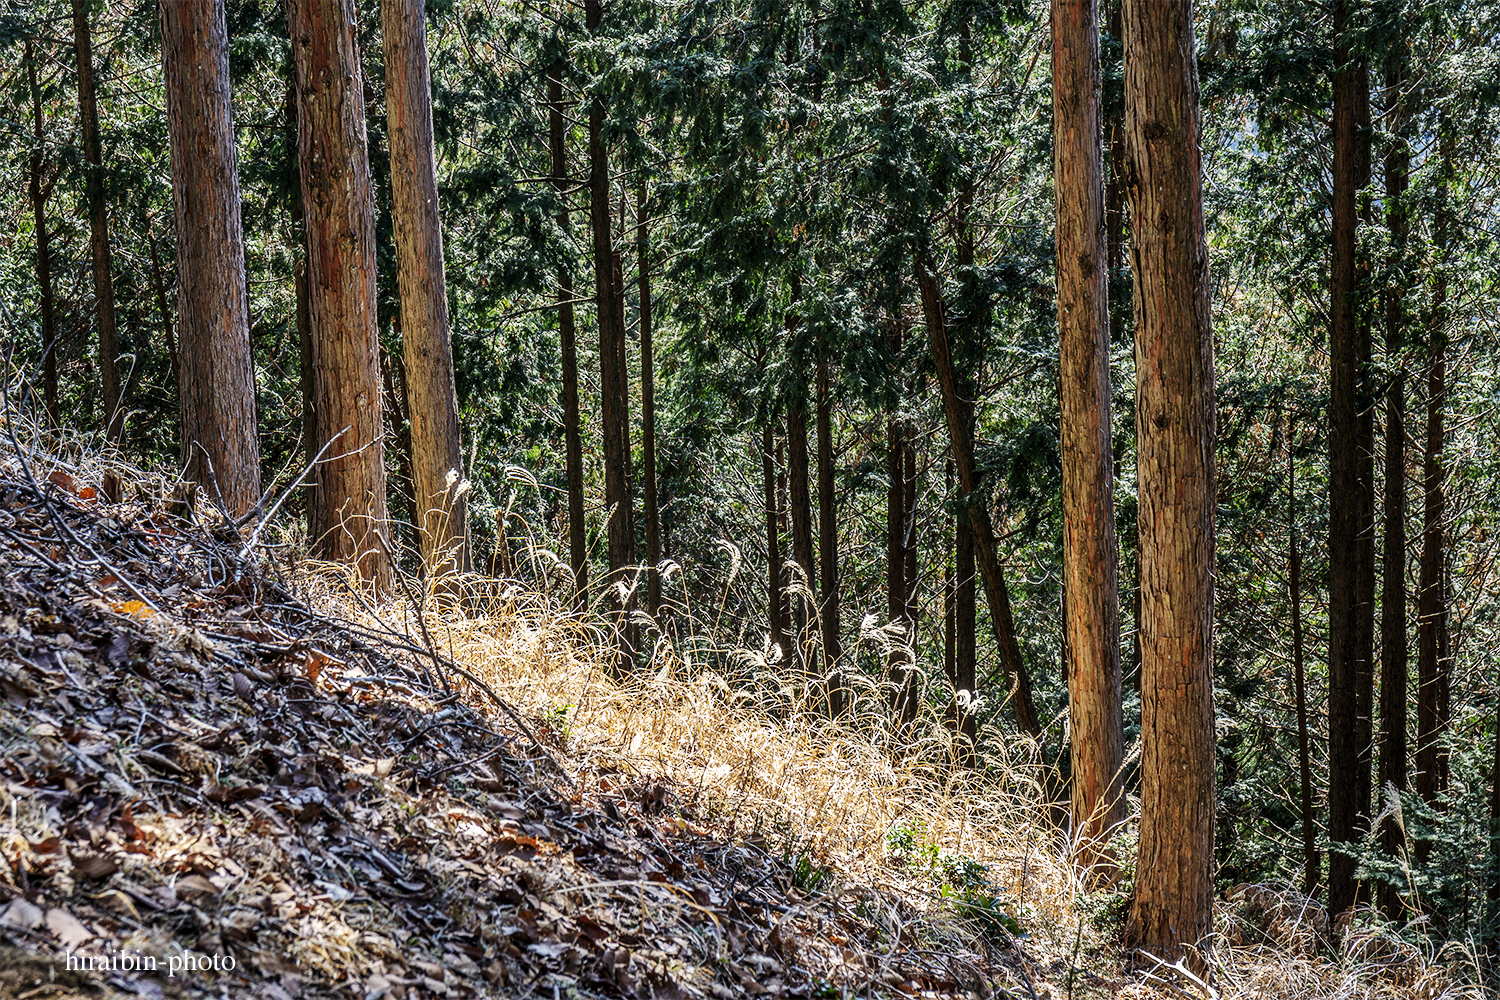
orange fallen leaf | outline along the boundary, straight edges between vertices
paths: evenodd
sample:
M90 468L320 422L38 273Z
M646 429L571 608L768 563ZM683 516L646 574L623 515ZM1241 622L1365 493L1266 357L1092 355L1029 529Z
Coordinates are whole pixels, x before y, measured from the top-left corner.
M78 491L77 497L82 500L95 500L97 495L94 487L86 487Z
M61 470L55 470L47 476L47 481L71 493L77 493L77 489L75 481L72 476Z
M142 619L150 618L157 612L139 600L126 601L128 602L117 603L112 606L115 612Z

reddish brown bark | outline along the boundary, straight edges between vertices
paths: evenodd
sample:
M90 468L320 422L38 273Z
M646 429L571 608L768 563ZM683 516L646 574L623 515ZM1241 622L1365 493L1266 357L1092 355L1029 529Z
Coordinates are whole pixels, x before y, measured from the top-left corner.
M298 106L294 66L291 78L288 84L283 128L287 133L288 153L287 169L294 186L289 198L291 232L294 243L293 259L294 317L298 340L299 382L302 398L302 439L305 462L312 463L321 445L316 425L307 267L307 246L305 216L302 202L298 148ZM314 505L309 503L308 530L312 533Z
M446 293L442 235L438 199L424 0L381 0L392 205L412 467L413 517L425 572L434 578L471 568L466 496L459 489L464 474Z
M1128 173L1134 271L1138 395L1136 415L1141 581L1142 706L1141 813L1136 890L1125 932L1127 944L1171 961L1180 957L1202 963L1193 948L1212 932L1215 794L1212 665L1215 410L1210 289L1202 203L1199 108L1191 4L1125 0L1122 9Z
M166 105L170 133L178 264L179 382L182 457L187 475L220 501L231 516L239 518L260 500L260 475L256 412L256 379L248 327L248 307L225 16L221 0L180 0L159 4Z
M322 439L318 446L334 441L315 471L312 520L315 551L322 557L351 564L381 593L388 591L392 578L386 539L387 515L376 313L374 229L356 10L353 0L287 0L288 22L297 77L300 168L306 235L315 424Z
M90 225L90 248L94 289L102 409L100 427L109 440L118 441L124 420L117 364L118 349L107 204L97 106L97 98L87 0L71 0L78 79L80 119L86 176L86 196Z
M1121 771L1123 760L1120 670L1117 547L1113 498L1108 260L1104 226L1103 165L1100 132L1101 80L1097 0L1052 0L1054 169L1063 492L1063 543L1064 635L1068 666L1071 790L1074 830L1087 865L1101 859L1100 847L1125 815Z

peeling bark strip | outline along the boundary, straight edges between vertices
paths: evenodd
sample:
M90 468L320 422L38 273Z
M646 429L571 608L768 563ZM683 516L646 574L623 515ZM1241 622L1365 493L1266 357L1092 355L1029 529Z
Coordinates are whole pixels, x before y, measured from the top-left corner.
M1198 92L1190 3L1124 0L1122 15L1126 68L1125 89L1130 215L1132 220L1138 391L1136 416L1142 595L1142 802L1136 892L1126 929L1126 944L1164 958L1198 960L1190 950L1212 932L1215 791L1212 674L1215 413L1210 291L1202 203Z
M458 491L463 468L446 294L442 236L437 191L424 0L381 0L391 174L392 216L397 258L412 467L413 512L425 572L434 577L470 569L470 553L465 496Z
M90 248L92 261L98 343L101 400L103 408L100 425L108 439L117 440L124 424L117 367L118 349L107 210L88 9L88 0L71 0L79 93L79 105L83 150L86 163L86 194L90 223Z
M359 50L354 28L359 21L353 0L287 0L288 21L298 83L299 156L307 238L309 310L316 427L325 439L340 435L316 470L312 521L316 552L323 558L356 564L361 576L383 592L391 585L390 567L384 536L387 516L376 318L374 231Z
M1126 818L1120 770L1123 762L1118 601L1118 550L1113 509L1110 347L1107 258L1104 223L1099 16L1097 0L1052 0L1054 163L1064 529L1065 642L1069 655L1069 719L1072 773L1071 801L1075 830L1084 845L1084 861L1093 864L1114 826Z
M170 133L179 280L179 391L182 457L189 478L201 483L209 496L220 498L230 514L240 517L260 500L260 475L256 412L256 377L248 329L248 307L225 17L222 0L176 0L159 4L166 103Z

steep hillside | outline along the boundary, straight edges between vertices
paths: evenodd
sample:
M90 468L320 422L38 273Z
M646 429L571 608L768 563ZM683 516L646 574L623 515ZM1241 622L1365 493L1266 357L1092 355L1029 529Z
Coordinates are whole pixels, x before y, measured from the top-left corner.
M604 668L602 624L507 582L476 580L439 602L407 580L397 602L374 606L333 567L288 561L266 531L193 522L168 509L171 483L10 448L0 466L0 998L98 996L357 997L507 997L968 996L1478 997L1471 955L1425 952L1363 915L1335 946L1326 916L1308 899L1275 887L1239 886L1221 906L1209 982L1158 965L1124 971L1114 942L1123 895L1084 893L1028 766L993 759L981 775L948 765L940 732L864 735L788 705L771 677L763 697L745 695L663 637L643 675L620 684Z
M677 735L731 723L732 703L709 692L690 702L663 677L653 707L618 687L620 704L537 711L522 670L502 679L521 689L529 720L476 670L496 678L496 653L559 659L551 666L596 688L605 684L564 630L529 616L514 592L488 594L487 611L439 640L407 614L332 596L333 574L289 573L250 554L232 529L211 530L172 516L139 494L114 504L76 468L12 456L0 482L0 850L0 932L10 943L0 995L37 997L118 993L286 997L842 995L845 991L989 995L998 987L1033 990L1050 972L1012 936L1038 904L1001 897L976 863L955 905L934 905L908 870L858 872L838 862L884 855L879 821L897 775L860 772L861 761L785 739L765 717L737 723L774 765L779 741L804 760L780 760L783 786L821 769L849 787L823 786L823 809L843 807L871 781L843 832L806 803L797 828L777 821L764 770L748 759L706 762L692 787L660 765L675 749L662 726L675 714L708 712ZM604 713L623 731L612 753L598 721L584 737L579 717ZM1028 877L1040 883L1047 857L1036 849ZM462 665L472 644L488 653L474 668Z

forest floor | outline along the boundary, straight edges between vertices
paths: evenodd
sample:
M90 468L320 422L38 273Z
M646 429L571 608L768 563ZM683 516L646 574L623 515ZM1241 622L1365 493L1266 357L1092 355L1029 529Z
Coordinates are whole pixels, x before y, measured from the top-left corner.
M442 614L403 587L404 601L372 607L330 567L280 563L230 529L183 520L163 507L164 483L106 475L101 465L5 447L0 473L0 999L102 996L346 997L832 997L1475 996L1450 956L1430 956L1385 934L1346 934L1343 955L1329 955L1322 913L1289 893L1247 886L1223 906L1210 984L1166 969L1123 971L1117 946L1119 897L1084 894L1038 793L1019 767L980 780L921 750L903 756L846 730L737 699L726 684L659 647L648 675L617 684L602 668L600 631L510 583L478 583Z

